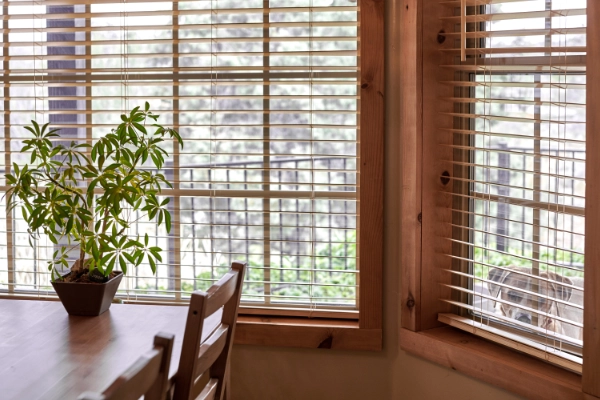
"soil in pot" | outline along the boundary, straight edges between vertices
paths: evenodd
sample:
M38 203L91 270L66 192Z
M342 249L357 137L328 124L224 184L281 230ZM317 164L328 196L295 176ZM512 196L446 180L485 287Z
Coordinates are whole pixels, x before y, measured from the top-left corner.
M103 283L108 281L114 278L118 274L112 271L104 280L104 282L99 282L92 280L88 274L89 270L87 269L82 269L76 272L71 272L63 276L62 282L85 283Z

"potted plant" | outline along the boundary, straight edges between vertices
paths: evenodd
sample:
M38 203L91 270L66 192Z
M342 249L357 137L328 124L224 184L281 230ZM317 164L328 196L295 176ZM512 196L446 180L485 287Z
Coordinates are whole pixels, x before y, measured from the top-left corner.
M128 115L123 114L119 126L92 145L72 142L69 147L54 143L60 139L57 129L48 129L48 123L41 126L34 120L26 129L33 134L33 138L24 140L21 152L31 152L30 164L20 166L14 163L12 173L6 174L7 183L11 186L7 193L7 213L19 206L28 225L29 241L31 247L44 234L57 248L48 264L53 286L68 313L74 315L99 315L109 308L122 277L129 266L139 266L145 259L156 274L156 261L162 262L160 247L150 245L147 233L143 238L130 235L128 228L143 218L165 225L168 233L171 228L171 216L167 208L168 198L159 198L163 185L173 187L160 171L169 154L163 147L166 140L173 139L183 147L182 139L174 129L163 127L157 123L158 115L152 113L147 102L144 109L134 108ZM69 255L73 252L79 254L69 270ZM157 170L144 166L149 158Z

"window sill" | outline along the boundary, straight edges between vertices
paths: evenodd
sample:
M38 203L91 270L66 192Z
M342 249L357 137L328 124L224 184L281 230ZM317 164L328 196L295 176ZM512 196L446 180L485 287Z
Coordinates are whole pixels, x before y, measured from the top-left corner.
M472 335L450 327L442 327L419 332L415 332L401 328L400 341L401 348L410 353L525 397L531 399L545 400L550 399L585 399L590 400L599 398L582 393L582 381L581 376L542 361Z
M369 329L359 328L358 321L276 317L250 316L239 316L236 328L234 343L245 345L258 345L284 347L314 348L342 350L380 351L382 347L382 329Z

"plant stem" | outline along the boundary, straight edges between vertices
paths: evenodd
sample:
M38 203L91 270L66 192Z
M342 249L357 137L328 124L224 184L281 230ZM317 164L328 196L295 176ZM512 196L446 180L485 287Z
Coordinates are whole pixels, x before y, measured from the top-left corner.
M70 188L64 186L58 182L48 175L46 174L47 179L51 182L64 190L69 192L77 196L83 203L84 204L86 204L85 199L80 193Z

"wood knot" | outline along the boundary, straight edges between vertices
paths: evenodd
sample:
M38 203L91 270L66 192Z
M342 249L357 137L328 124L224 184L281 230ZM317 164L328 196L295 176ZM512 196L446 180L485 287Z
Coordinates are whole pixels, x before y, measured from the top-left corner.
M446 35L444 30L443 29L439 31L437 37L437 41L439 44L443 44L444 43L446 39Z
M415 304L415 301L413 296L411 295L413 294L409 294L406 304L406 306L410 309L414 308Z
M333 336L330 335L325 339L318 345L318 348L331 349L332 347Z
M450 175L448 171L444 171L441 176L440 179L442 185L446 186L450 181Z

